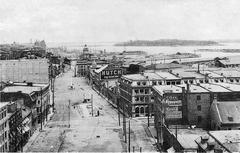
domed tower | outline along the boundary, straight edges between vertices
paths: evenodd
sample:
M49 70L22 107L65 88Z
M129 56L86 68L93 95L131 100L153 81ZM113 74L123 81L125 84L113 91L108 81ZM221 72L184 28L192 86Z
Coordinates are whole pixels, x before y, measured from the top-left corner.
M89 52L89 50L86 44L85 43L83 50L83 54L88 54Z

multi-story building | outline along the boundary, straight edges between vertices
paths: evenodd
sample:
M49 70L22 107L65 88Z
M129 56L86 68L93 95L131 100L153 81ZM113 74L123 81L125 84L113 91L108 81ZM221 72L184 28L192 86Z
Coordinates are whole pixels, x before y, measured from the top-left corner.
M155 73L146 73L127 75L123 75L120 80L119 83L120 83L119 87L120 93L120 107L125 110L126 110L129 115L133 117L144 116L148 116L148 114L153 113L153 102L154 98L152 95L152 89L151 91L152 86L157 85L171 85L180 84L180 78L179 78L172 74L168 72L157 72Z
M44 123L47 118L48 112L49 114L50 103L49 84L43 84L23 83L14 83L9 85L8 85L3 89L1 94L2 96L3 101L12 101L12 100L21 98L23 99L24 107L31 110L32 118L32 128L30 133L32 133L39 125L40 124L44 124Z
M209 83L209 79L204 75L200 73L193 71L188 71L184 69L179 69L177 70L170 70L171 73L181 78L182 83L185 84L190 84L205 83Z
M226 82L230 83L234 83L239 84L240 82L240 71L238 71L234 69L219 69L221 70L217 70L213 71L213 72L223 76L226 78Z
M10 102L9 102L8 106L7 113L9 117L9 152L16 152L21 150L23 146L22 139L22 132L23 134L22 127L22 109L21 111L22 100L16 100L18 101Z
M160 122L163 117L166 125L177 124L193 125L198 127L205 128L207 127L209 118L209 111L211 99L211 96L209 91L197 85L186 85L182 84L184 85L172 86L166 86L168 85L160 86L153 86L155 101L155 106L154 104L155 113L155 123L156 123Z
M8 102L1 102L0 105L0 152L8 152L9 150L9 127L8 122L9 116L7 114L7 108Z

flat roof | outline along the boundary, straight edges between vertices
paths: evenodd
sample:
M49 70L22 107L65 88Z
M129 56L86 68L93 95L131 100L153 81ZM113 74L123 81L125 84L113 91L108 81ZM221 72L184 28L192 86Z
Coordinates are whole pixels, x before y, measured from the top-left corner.
M155 73L146 72L145 71L144 76L146 76L151 80L162 80L164 79Z
M221 130L219 131L209 131L209 134L213 137L219 142L225 146L223 147L225 147L232 152L239 152L240 148L240 131L238 130Z
M211 71L206 70L208 71L203 70L205 71L200 71L200 73L205 74L203 75L208 74L208 77L213 78L223 78L225 77L221 75L213 72Z
M1 91L6 92L17 92L21 91L23 93L30 94L35 91L40 91L41 89L41 87L27 86L7 86Z
M156 73L156 74L163 78L167 80L180 80L180 78L168 72L159 71L154 73Z
M200 93L198 92L204 93L209 92L209 91L202 87L197 85L191 84L189 84L189 89L191 93ZM176 85L180 87L185 87L185 90L187 90L187 85L185 84L179 84L181 85Z
M215 84L212 84L204 83L199 85L206 89L212 92L231 92L231 91L219 85Z
M191 129L179 129L178 127L177 132L177 139L178 141L184 149L198 149L198 144L194 141L198 138L203 135L206 135L207 133L208 132L204 130L199 128ZM175 134L175 130L177 129L173 128L172 128L168 130L172 131L171 132Z
M231 124L236 123L240 124L240 101L222 101L224 102L220 101L222 102L217 102L216 104L218 111L219 114L223 123L227 124ZM233 118L232 119L232 121L229 120L229 117ZM240 130L239 133L240 135Z
M139 74L127 74L129 75L124 75L121 77L131 80L146 80L146 79L143 75Z
M194 71L187 71L183 69L179 69L177 70L173 70L172 72L177 75L177 74L182 78L198 78L196 79L201 78L205 78L205 76L201 74Z
M236 70L232 69L220 69L222 70L218 70L212 71L218 74L222 75L226 77L238 77L239 79L240 75L240 72Z
M156 85L158 86L153 86L153 89L160 94L169 93L182 93L182 88L174 85Z
M218 83L218 85L220 85L230 90L235 91L240 91L240 84L228 83Z

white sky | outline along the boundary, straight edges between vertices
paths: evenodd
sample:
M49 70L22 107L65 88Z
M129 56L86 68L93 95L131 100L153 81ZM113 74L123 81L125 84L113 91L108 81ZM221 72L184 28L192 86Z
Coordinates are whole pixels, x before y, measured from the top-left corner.
M114 41L126 41L132 39L156 39L167 38L190 39L240 39L240 0L0 0L0 43L17 41L18 42L28 42L32 39L44 39L48 42L74 42L89 41L93 42Z

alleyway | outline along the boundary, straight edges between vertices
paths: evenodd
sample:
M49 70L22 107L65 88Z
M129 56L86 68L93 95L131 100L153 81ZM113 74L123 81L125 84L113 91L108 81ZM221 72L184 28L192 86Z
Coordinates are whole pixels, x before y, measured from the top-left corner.
M69 152L73 151L84 152L127 152L127 145L124 141L122 127L118 125L118 116L117 112L105 99L100 96L89 86L84 78L72 77L74 72L70 71L57 78L55 84L55 100L56 112L52 118L47 124L41 132L37 135L35 140L29 144L25 151L36 152ZM140 120L132 120L131 136L132 144L136 149L136 152L141 147L143 152L148 151L146 152L156 151L152 144L154 144L154 140L147 135L144 129L143 122ZM92 111L91 102L83 103L83 97L91 98L93 94L93 117L91 113ZM68 89L72 81L74 89ZM96 116L99 110L99 116ZM70 102L70 108L69 105L69 100Z

